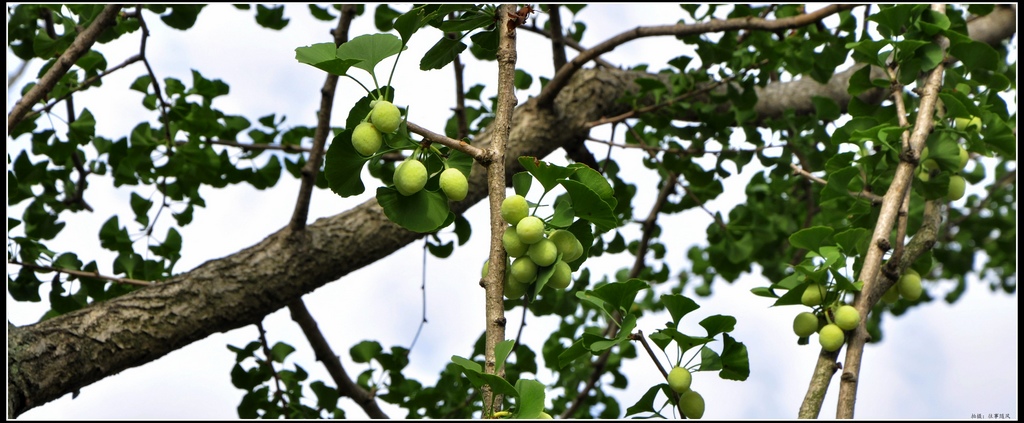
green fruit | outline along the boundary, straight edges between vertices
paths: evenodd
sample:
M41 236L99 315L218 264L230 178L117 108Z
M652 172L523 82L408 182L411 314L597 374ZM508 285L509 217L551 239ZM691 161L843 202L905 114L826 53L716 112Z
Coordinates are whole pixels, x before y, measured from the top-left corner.
M566 289L572 281L571 276L572 271L569 265L563 261L560 260L554 263L554 270L546 285L558 290Z
M514 300L522 297L526 292L529 286L528 282L525 284L518 281L513 277L507 277L504 282L504 296L508 299Z
M544 224L542 220L535 216L528 216L521 219L516 226L518 236L523 243L531 245L536 243L544 238Z
M439 181L440 187L447 197L452 201L460 201L464 199L468 192L468 182L465 176L460 170L453 168L449 168L441 173Z
M575 235L570 231L562 229L558 229L551 232L548 237L556 246L559 253L563 254L563 257L574 251L577 241ZM573 260L565 260L569 262Z
M947 195L947 199L951 201L955 201L961 199L965 193L966 185L966 180L962 176L954 174L950 176Z
M898 281L896 286L900 295L905 299L912 301L917 300L922 293L922 287L920 275L911 269L907 269Z
M922 160L921 166L919 170L919 177L922 181L927 182L930 178L932 176L932 172L937 170L939 167L937 162L933 159Z
M958 153L959 161L960 165L959 168L962 169L964 168L969 160L969 153L963 147L958 145L959 152Z
M689 390L692 380L692 375L688 370L682 367L674 367L669 373L667 377L668 384L672 390L678 393L683 393Z
M412 195L422 190L426 183L428 176L426 168L420 161L414 159L410 159L401 163L396 170L393 178L396 189L403 195L407 196Z
M378 151L382 143L382 135L370 122L362 122L355 127L352 134L351 140L354 148L363 156L370 156Z
M485 278L488 272L489 264L489 259L487 260L485 260L482 270L481 275L482 278Z
M537 266L532 260L527 257L519 257L512 262L510 270L510 276L520 282L527 284L533 282L537 275Z
M893 304L897 302L899 298L899 292L895 284L887 290L882 296L882 300L889 304Z
M812 313L808 312L801 312L795 317L793 324L793 331L800 337L807 337L816 332L818 328L818 317Z
M529 246L521 241L517 234L515 225L506 228L502 238L503 246L507 254L511 257L520 257L527 253Z
M543 411L542 410L537 418L538 419L553 419L553 417L549 414Z
M521 220L529 215L529 206L525 198L519 195L511 195L513 196L506 197L501 206L501 215L510 225L517 225Z
M801 303L806 306L811 307L822 304L822 301L826 293L825 288L819 284L812 283L806 288L801 297Z
M690 419L699 419L703 416L705 409L705 405L704 400L700 394L691 390L684 393L680 396L680 407L684 416Z
M572 252L566 254L563 258L565 260L568 262L572 262L578 260L583 254L583 247L580 241L577 239L574 244L575 244L574 248Z
M833 352L841 348L845 340L843 330L838 326L834 324L829 324L824 326L819 333L819 341L821 345L826 351Z
M843 305L834 311L834 323L842 329L845 330L854 330L860 323L861 317L858 310L854 307L849 305Z
M394 133L398 128L402 120L400 110L393 104L387 101L379 100L374 103L370 115L370 120L377 129L383 133Z
M546 239L542 239L529 246L527 254L529 257L537 266L544 267L552 265L557 260L558 250L553 241Z
M976 116L972 116L971 118L963 118L961 117L955 118L955 127L958 129L962 129L966 131L975 130L980 131L982 127L982 123L980 118Z

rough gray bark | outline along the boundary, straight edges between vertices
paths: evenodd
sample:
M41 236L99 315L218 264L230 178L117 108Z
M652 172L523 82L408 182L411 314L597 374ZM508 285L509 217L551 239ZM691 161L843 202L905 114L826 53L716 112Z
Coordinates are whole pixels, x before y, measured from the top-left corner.
M383 258L423 235L405 230L389 221L374 199L336 216L319 219L300 233L282 229L253 246L225 258L210 261L162 283L36 324L19 327L8 326L8 418L12 417L131 367L141 366L202 338L255 323L304 295L351 272ZM532 99L519 106L514 114L506 163L506 176L522 170L514 158L522 155L544 157L560 147L578 145L587 137L586 122L629 111L615 100L636 86L631 82L637 73L612 69L580 70L560 93L551 109L539 109ZM758 92L761 118L775 116L789 107L800 113L813 113L812 94L831 98L844 108L849 99L842 81L850 77L846 71L826 86L810 81L773 84ZM981 41L996 43L1015 34L1015 9L1001 8L989 16L971 23L972 36L984 35ZM453 212L460 213L486 197L486 172L478 163L473 169L467 199L453 205ZM474 146L487 147L492 134L487 130L474 141ZM885 93L865 93L870 98L881 98Z

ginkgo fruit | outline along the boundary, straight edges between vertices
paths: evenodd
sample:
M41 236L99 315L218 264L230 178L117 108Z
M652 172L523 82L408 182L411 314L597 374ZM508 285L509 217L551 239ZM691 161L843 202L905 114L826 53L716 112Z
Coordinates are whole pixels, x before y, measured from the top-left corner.
M802 337L808 337L817 331L818 327L818 318L815 314L808 312L800 312L795 318L793 324L793 329L797 336Z
M556 289L562 290L568 287L572 280L571 276L572 272L570 266L560 259L559 261L555 262L553 272L546 285Z
M455 201L460 201L464 199L468 192L468 182L465 176L460 170L453 168L448 168L442 172L439 178L439 184L441 189L450 200Z
M542 220L535 216L528 216L521 219L516 225L518 236L523 243L531 245L536 243L544 238L544 224Z
M520 257L527 253L529 246L521 241L516 231L516 226L511 226L506 228L502 238L502 243L507 254L511 257Z
M833 352L839 350L845 341L845 336L843 330L838 326L834 324L827 324L819 332L819 343L826 351Z
M378 100L373 103L370 115L370 120L375 127L382 133L394 133L398 128L402 120L401 113L397 106L388 101L382 100Z
M370 122L363 122L354 127L351 139L353 146L361 155L366 156L372 155L378 151L382 143L382 135Z
M692 375L686 368L680 367L674 367L669 373L667 377L668 384L672 390L678 393L683 393L689 390L692 380Z
M395 188L403 195L408 196L416 193L423 189L427 181L428 176L426 168L419 160L411 159L401 163L395 171L394 176L394 180Z
M527 257L518 257L512 263L510 269L510 276L520 282L528 284L536 278L537 274L537 265L532 260Z
M860 323L861 316L859 312L855 307L848 305L843 305L836 309L834 313L834 323L842 329L845 330L851 330L857 327Z
M502 203L500 211L503 218L507 222L512 225L516 225L524 218L528 216L529 212L529 206L524 196L517 195L513 195L505 198Z
M549 239L542 239L529 246L527 254L532 261L538 266L545 267L553 264L557 258L558 250L554 243Z
M955 174L950 176L947 195L947 199L951 201L956 201L963 197L966 189L966 180L960 175Z
M896 286L898 291L903 298L912 301L917 300L922 293L922 288L920 275L912 269L908 268L900 278L898 281Z
M819 284L813 283L807 286L807 287L801 296L801 303L807 306L811 307L822 304L823 299L826 293L825 288Z
M680 408L685 417L692 419L699 419L702 417L705 410L705 402L701 395L695 391L691 390L684 393L680 396Z

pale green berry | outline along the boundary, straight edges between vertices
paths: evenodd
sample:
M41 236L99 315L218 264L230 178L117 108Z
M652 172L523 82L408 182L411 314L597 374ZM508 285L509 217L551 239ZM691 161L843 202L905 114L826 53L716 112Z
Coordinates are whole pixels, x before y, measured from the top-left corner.
M834 311L834 321L837 326L844 330L854 330L860 323L861 317L859 312L855 307L848 305L843 305Z
M826 293L825 288L818 284L812 283L806 288L801 297L801 303L807 306L811 307L822 304L823 299Z
M393 103L386 101L380 100L375 102L370 114L370 120L377 129L383 133L394 133L398 128L402 120L400 111Z
M465 176L460 170L453 168L449 168L442 172L439 178L439 183L440 187L447 197L452 201L460 201L464 199L468 192L468 182Z
M510 270L510 276L520 282L528 284L535 280L537 273L537 266L532 260L527 257L518 257L512 262Z
M582 253L582 246L580 243L580 251L575 250L579 242L573 233L567 230L561 229L553 230L548 237L548 239L555 243L559 253L563 254L563 259L567 262L571 262L577 259Z
M807 337L816 332L818 327L818 317L812 313L808 312L800 312L794 320L793 327L795 333L800 337Z
M529 212L529 206L524 196L516 195L512 195L504 199L501 208L501 214L505 221L512 225L517 225L519 221L528 216Z
M958 151L959 163L960 164L959 168L962 169L965 167L969 159L969 153L963 147L958 145L959 153Z
M382 143L382 135L370 122L363 122L354 127L351 139L353 146L361 155L366 156L372 155L378 151Z
M541 267L549 266L554 263L557 258L558 252L557 248L552 240L546 239L542 239L529 246L527 254L534 263Z
M921 279L919 274L911 269L907 269L898 281L896 286L898 291L902 297L910 301L913 301L918 299L922 293Z
M525 294L529 285L528 283L526 284L521 283L513 277L506 277L504 284L504 296L508 299L512 300L520 298Z
M823 327L819 333L819 343L826 351L833 352L839 350L845 341L845 336L843 330L838 326L834 324L828 324Z
M955 201L961 199L965 193L966 187L966 180L962 176L954 174L950 176L947 194L947 198L951 201Z
M568 287L572 280L571 276L572 272L570 266L562 260L558 260L554 265L554 269L552 274L548 281L547 286L560 290L565 289Z
M675 367L668 373L667 380L670 388L677 393L683 393L689 390L692 380L692 375L688 370L682 367Z
M507 254L511 257L520 257L527 253L529 246L521 241L517 235L515 226L511 226L506 228L502 238L503 246Z
M528 216L521 219L516 226L518 236L523 243L531 245L543 239L544 235L544 224L542 220L535 216Z
M701 395L695 391L690 390L684 393L680 397L680 407L684 416L690 419L699 419L703 416L705 409L705 402Z
M416 193L423 189L427 181L428 176L426 168L420 161L413 159L405 161L399 165L394 174L394 180L395 188L403 195L408 196Z

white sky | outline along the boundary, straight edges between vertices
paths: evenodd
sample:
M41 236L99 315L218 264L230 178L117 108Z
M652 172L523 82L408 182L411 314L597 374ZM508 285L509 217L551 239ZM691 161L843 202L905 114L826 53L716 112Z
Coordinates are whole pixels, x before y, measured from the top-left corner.
M963 419L1000 412L1017 418L1017 295L993 294L974 279L956 306L937 301L884 321L885 341L866 348L855 415L860 419ZM254 24L253 11L239 11L224 4L204 8L194 28L186 32L170 29L150 13L148 56L158 77L175 77L189 84L193 67L209 79L222 79L232 87L229 95L215 99L214 107L255 120L270 113L288 116L284 126L313 125L325 73L294 60L294 48L330 40L327 32L335 23L314 20L303 5L285 7L291 22L282 32L263 29ZM76 400L69 395L21 415L25 419L234 419L243 392L230 384L234 355L225 345L243 346L258 337L256 327L248 326L201 340L142 367L130 369L84 388ZM740 321L732 335L749 348L751 375L746 382L725 381L712 372L695 373L693 387L705 397L708 419L793 418L799 408L819 349L813 337L811 346L797 346L790 325L799 308L769 309L770 300L750 294L749 289L770 283L757 275L746 275L732 285L717 280L712 298L694 297L702 307L683 321L700 333L697 321L713 314L730 314ZM416 242L303 298L351 376L367 369L350 361L349 348L363 339L376 340L385 348L410 345L421 317L421 280L422 242ZM486 207L478 205L466 213L475 226L472 238L445 261L429 256L426 269L427 323L411 355L406 375L431 386L452 355L468 356L483 327L483 292L476 283L486 250ZM249 246L287 224L299 185L285 173L275 188L261 192L246 186L202 191L208 207L196 209L193 223L181 229L184 255L174 270L181 272ZM412 107L410 120L441 133L454 101L452 70L418 71L418 60L437 38L437 33L425 28L414 36L394 78L399 105ZM46 244L55 251L77 251L82 261L96 260L107 275L112 254L100 249L95 235L108 216L118 212L143 251L144 245L127 204L130 190L114 190L109 180L91 175L87 199L96 212L61 217L69 224L57 239ZM116 139L128 133L135 123L157 117L141 107L141 94L126 89L145 69L137 63L108 77L102 88L76 94L75 106L90 108L98 123L97 134ZM591 4L579 16L587 25L585 47L638 25L671 24L685 16L678 6L663 4ZM699 209L660 218L674 274L684 265L687 246L704 243L709 216ZM334 385L284 308L263 320L271 344L282 340L297 348L285 365L300 364L315 379ZM676 39L667 37L634 41L604 56L606 60L627 66L649 62L653 71L687 50ZM549 44L533 33L520 32L518 66L534 75L534 88L518 95L521 101L538 90L540 75L550 76ZM623 366L631 387L618 393L623 411L660 380L660 375L644 354ZM645 216L656 195L654 174L639 166L637 155L615 152L627 178L638 187L635 215ZM366 194L344 200L328 190L317 190L313 197L309 220L334 215L372 197L372 188ZM706 205L711 211L729 211L757 166L751 165L742 174L725 181L726 194ZM341 78L331 123L339 126L362 91L354 82ZM138 51L138 32L99 48L112 67ZM8 320L17 325L33 323L47 308L45 304L19 304L7 296ZM530 316L522 341L538 353L555 320ZM493 81L497 65L472 61L467 53L466 86ZM630 255L603 256L586 264L599 277L633 264ZM353 23L352 36L374 32L371 7ZM646 315L637 327L648 335L663 326L666 316ZM839 387L835 378L820 416L832 419ZM33 78L40 64L35 63L8 95L8 111L25 83ZM950 281L925 281L932 295L940 298L954 286ZM509 338L518 331L521 307L509 312ZM351 400L339 401L351 419L365 415ZM393 418L405 417L403 410L381 402L382 408ZM7 142L8 152L25 148L26 138ZM164 214L155 234L164 235L170 218ZM20 216L27 202L8 208L8 215ZM634 225L622 230L629 240L639 233ZM8 75L19 62L8 52ZM547 384L554 379L543 369L537 378ZM55 115L52 122L60 135L65 127ZM564 163L560 151L547 159ZM603 155L605 148L594 145L595 154ZM608 137L603 127L592 135ZM490 84L484 98L495 93Z

